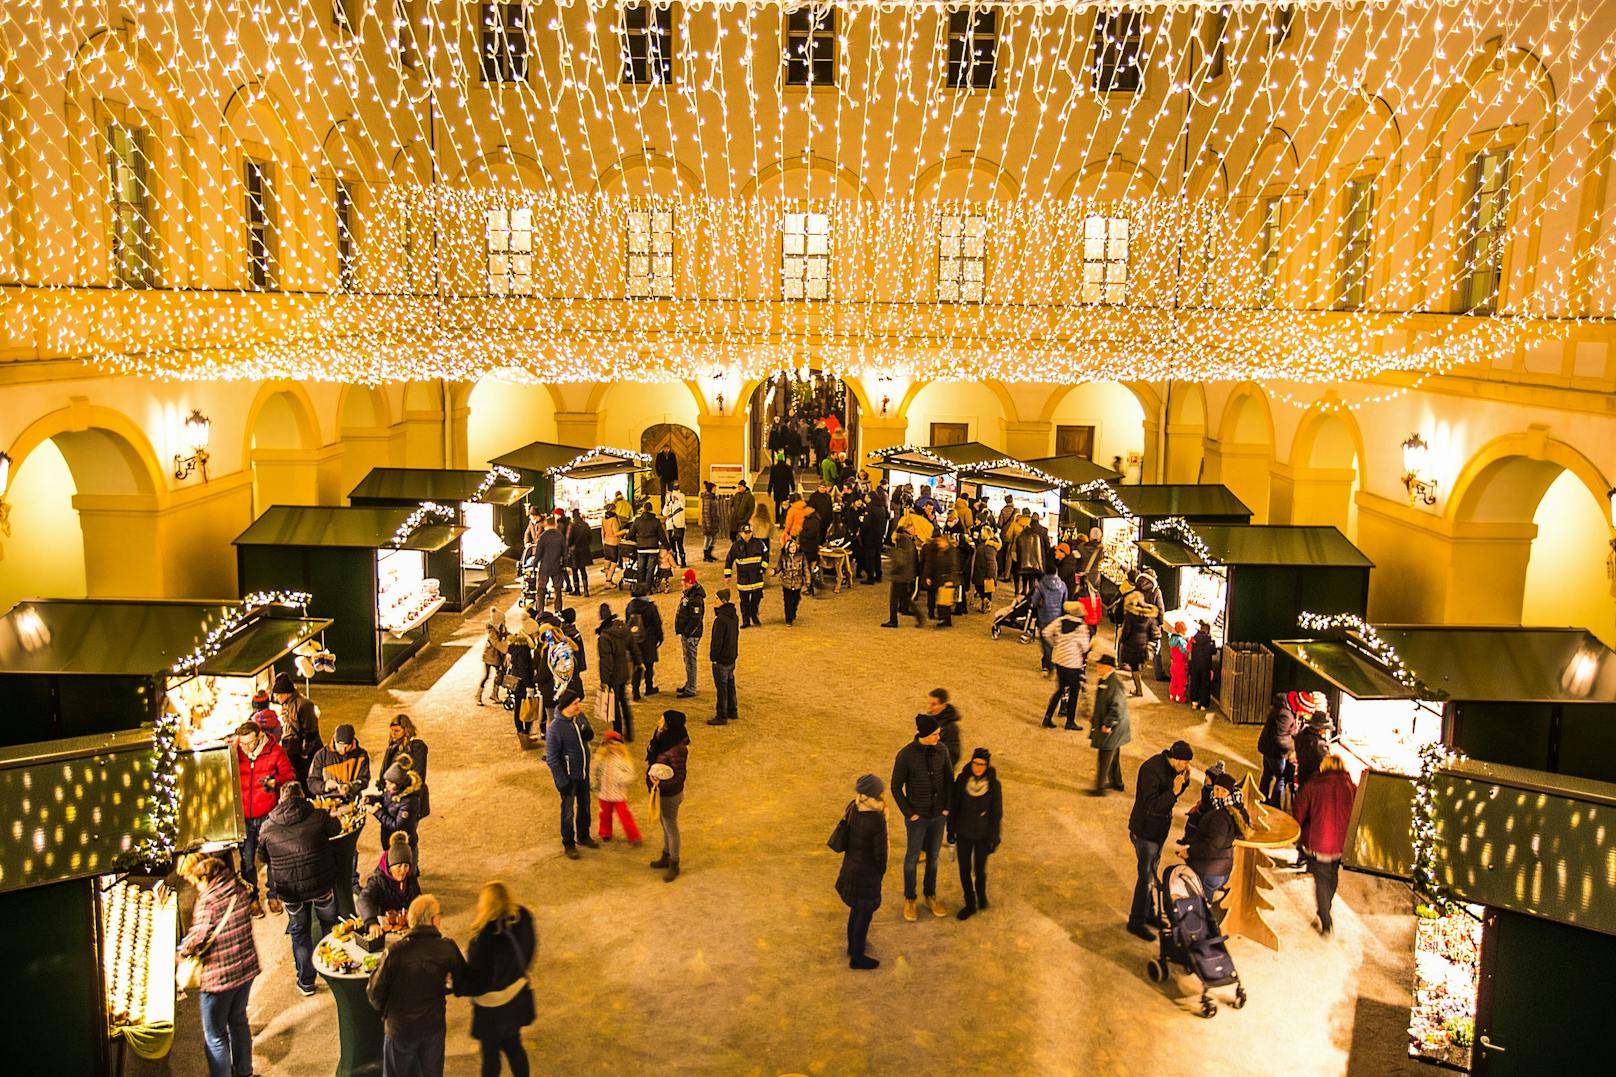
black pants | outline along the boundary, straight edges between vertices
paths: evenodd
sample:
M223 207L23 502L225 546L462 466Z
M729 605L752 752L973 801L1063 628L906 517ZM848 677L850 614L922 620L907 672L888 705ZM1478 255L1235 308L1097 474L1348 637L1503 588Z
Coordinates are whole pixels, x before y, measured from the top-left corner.
M1276 807L1281 805L1284 791L1294 785L1296 770L1295 762L1287 756L1274 756L1262 755L1263 767L1259 790L1267 803Z
M1332 909L1334 897L1338 886L1340 867L1340 860L1323 861L1317 858L1310 858L1310 870L1313 876L1319 921L1325 931L1333 931Z
M875 912L879 906L879 902L858 902L850 906L847 929L848 956L852 958L865 956L868 932Z
M1191 666L1189 670L1189 680L1188 687L1189 701L1204 708L1210 706L1211 688L1212 677L1210 668L1201 669Z
M1095 789L1102 791L1109 787L1120 791L1124 788L1120 763L1120 749L1098 749L1097 771Z
M672 553L677 564L681 567L686 567L685 538L685 528L676 528L668 530Z
M1075 725L1076 710L1083 691L1085 670L1081 667L1072 668L1056 665L1054 669L1057 677L1058 683L1047 705L1044 719L1046 724L1051 722L1063 698L1064 702L1065 721L1067 725Z
M629 690L627 685L616 685L611 688L614 698L612 728L622 735L626 742L632 742L633 715L629 698Z
M802 596L802 591L799 589L782 587L785 624L793 624Z
M566 788L560 790L560 820L561 836L564 847L572 847L578 841L590 839L591 817L591 790L587 780L570 781Z
M760 588L741 590L740 597L742 620L742 626L760 625L759 612L764 591Z
M633 692L633 698L638 699L642 693L642 684L644 693L648 694L655 689L654 676L655 659L650 662L631 662L631 684Z
M570 569L574 593L589 597L588 581L588 570L586 566L575 565Z
M910 602L914 591L914 581L891 580L889 584L889 621L895 623L900 613L908 616L911 612Z
M985 839L971 839L960 836L956 840L958 867L965 905L969 908L976 908L987 903L987 878L986 867L990 851L990 841Z
M514 1077L528 1077L530 1072L528 1060L519 1033L502 1040L480 1040L482 1077L498 1077L501 1071L501 1054L505 1058Z

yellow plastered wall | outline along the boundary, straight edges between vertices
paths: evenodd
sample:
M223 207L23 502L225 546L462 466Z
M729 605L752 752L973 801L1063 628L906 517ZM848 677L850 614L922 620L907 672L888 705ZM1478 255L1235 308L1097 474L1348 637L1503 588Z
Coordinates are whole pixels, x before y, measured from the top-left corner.
M909 443L923 445L931 443L931 423L963 423L968 426L969 438L1003 450L1005 416L1002 404L990 388L976 383L933 382L921 388L906 410Z
M486 380L477 385L470 394L470 413L467 425L468 460L470 468L484 468L492 458L536 441L558 441L554 404L550 391L542 385L510 384Z
M1609 526L1602 509L1575 475L1565 471L1549 488L1538 507L1533 521L1538 527L1527 569L1522 618L1524 623L1587 628L1606 643L1616 646L1616 605L1607 568Z
M1133 393L1119 383L1085 383L1075 388L1063 398L1052 416L1046 455L1055 453L1057 427L1063 425L1093 426L1095 430L1093 461L1108 467L1113 457L1121 456L1126 463L1131 454L1144 454L1144 412ZM1130 480L1137 477L1137 468L1128 468Z
M32 451L15 473L6 501L11 505L11 536L0 538L0 612L8 609L20 599L32 597L81 597L87 594L82 535L78 515L72 504L74 480L65 460L55 445L47 441Z

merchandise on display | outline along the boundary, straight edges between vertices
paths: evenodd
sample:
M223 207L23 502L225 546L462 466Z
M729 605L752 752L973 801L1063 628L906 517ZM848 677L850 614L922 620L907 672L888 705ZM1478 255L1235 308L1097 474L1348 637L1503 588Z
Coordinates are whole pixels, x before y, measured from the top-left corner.
M338 922L330 933L318 943L314 956L317 970L326 975L345 978L363 978L374 972L381 962L381 953L371 951L366 925L359 918L348 918ZM403 923L390 913L383 925L387 933L397 933L403 929Z
M1199 621L1207 621L1214 641L1220 647L1225 641L1227 598L1227 577L1221 570L1190 566L1178 569L1178 608L1166 612L1164 619L1169 625L1182 620L1190 632L1194 632Z
M222 676L200 675L182 680L168 688L164 703L178 718L177 742L182 751L222 746L242 723L251 719L253 714L252 697L256 690L269 687L267 677Z
M101 957L109 1035L122 1028L150 1028L161 1025L172 1026L175 1014L174 992L177 937L177 904L173 893L120 878L99 890L102 936Z
M461 537L461 556L463 566L486 569L507 552L508 547L495 528L495 508L492 504L477 502L465 502L460 505L462 523L468 530Z
M1031 508L1036 516L1042 519L1050 535L1058 535L1060 528L1060 490L1056 489L1040 492L1034 492L1000 487L980 482L977 486L977 496L987 501L990 510L996 515L1004 506L1006 498L1010 498L1018 512L1023 509Z
M1409 1025L1409 1055L1466 1070L1471 1067L1483 936L1482 907L1460 904L1444 915L1433 918L1419 917L1416 927L1414 992Z
M377 611L379 628L396 636L402 636L419 627L443 606L444 601L439 592L439 581L425 576L425 553L413 550L378 550L377 555L378 591Z
M1138 560L1137 542L1140 538L1136 518L1124 516L1104 518L1100 521L1102 549L1100 569L1103 575L1119 585L1127 580L1127 573L1137 566Z
M603 522L606 510L620 494L633 501L633 473L617 473L603 476L581 478L557 477L554 482L554 507L565 511L569 517L574 510L579 510L590 527L598 530Z
M365 807L358 799L349 800L333 797L314 797L309 801L314 807L325 812L338 822L342 829L338 837L345 836L363 828L367 818Z
M1343 761L1355 780L1360 780L1364 771L1371 770L1414 777L1420 773L1420 747L1440 741L1442 721L1441 705L1425 701L1400 699L1382 700L1358 700L1343 692L1340 704L1340 746L1345 749Z
M938 502L939 508L938 520L942 521L958 496L958 486L956 474L949 472L933 475L927 475L895 469L888 469L887 475L891 489L907 484L914 495L918 497L921 486L931 486L933 498Z

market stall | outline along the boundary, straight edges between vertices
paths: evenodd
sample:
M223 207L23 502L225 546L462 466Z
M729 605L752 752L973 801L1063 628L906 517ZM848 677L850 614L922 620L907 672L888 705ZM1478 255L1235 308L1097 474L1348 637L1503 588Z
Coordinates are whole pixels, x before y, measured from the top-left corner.
M147 728L0 747L0 801L8 805L8 825L0 830L0 915L12 929L0 934L0 956L12 987L0 1012L0 1033L6 1040L6 1069L10 1073L119 1074L133 1066L128 1053L147 1059L162 1059L173 1042L176 1015L175 950L179 935L178 906L173 892L160 884L173 855L195 849L218 849L241 842L244 831L233 751L224 747L165 752ZM172 831L160 842L154 819L172 819ZM164 745L177 719L169 715L161 725Z
M530 503L545 511L561 509L570 515L574 509L579 510L595 533L594 552L600 552L600 528L607 508L620 493L634 503L636 477L649 474L650 456L632 450L601 446L592 449L545 442L535 442L491 460L491 464L516 472L521 484L531 488Z
M322 679L342 683L378 684L428 642L430 617L445 605L439 579L427 573L427 556L455 544L465 528L440 521L453 515L424 506L412 510L399 507L272 506L236 539L239 585L245 590L295 587L312 593L310 612L334 622L324 638L336 658L334 671L322 672Z
M1062 540L1071 541L1084 536L1093 525L1090 517L1077 511L1075 503L1067 500L1067 494L1094 483L1118 485L1123 477L1120 473L1095 463L1087 457L1074 454L1063 455L1031 459L1023 462L1059 482L1061 488L1057 496L1057 511L1059 515L1059 528L1051 528L1051 534L1058 534Z
M1043 521L1050 536L1059 534L1063 481L1030 463L1000 456L992 459L961 464L957 473L963 496L985 499L991 511L997 514L1008 501L1018 510L1027 509ZM943 452L964 447L947 447Z
M1193 524L1249 524L1252 513L1227 487L1215 484L1186 484L1118 485L1101 478L1069 491L1070 496L1063 506L1069 525L1081 533L1100 527L1102 544L1101 572L1114 588L1125 580L1127 572L1138 566L1138 541L1152 533L1156 522L1175 517Z
M919 446L905 445L874 452L869 455L875 466L883 470L891 489L908 486L912 494L918 494L921 486L929 486L944 516L959 494L955 463L939 454L941 450Z
M463 611L494 586L496 559L520 551L525 525L525 503L533 488L519 484L520 474L508 468L494 467L487 471L401 468L375 468L347 495L351 506L399 506L411 508L427 503L453 508L456 524L466 529L459 541L427 555L427 575L439 580L447 611Z

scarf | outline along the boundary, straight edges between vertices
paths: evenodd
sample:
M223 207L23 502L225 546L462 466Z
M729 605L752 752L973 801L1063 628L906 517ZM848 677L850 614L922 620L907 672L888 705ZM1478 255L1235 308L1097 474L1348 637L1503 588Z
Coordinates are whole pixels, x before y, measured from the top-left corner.
M966 791L969 796L976 797L984 796L988 792L989 784L986 775L979 778L972 775L967 778Z

